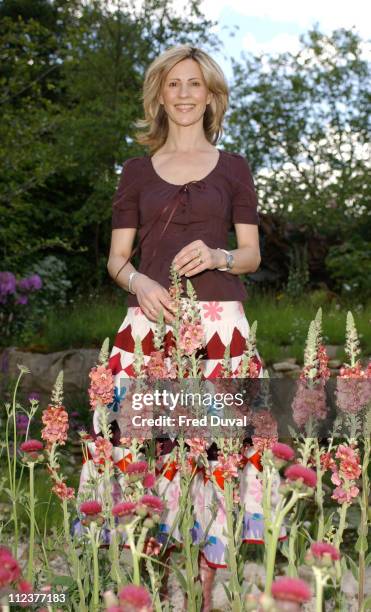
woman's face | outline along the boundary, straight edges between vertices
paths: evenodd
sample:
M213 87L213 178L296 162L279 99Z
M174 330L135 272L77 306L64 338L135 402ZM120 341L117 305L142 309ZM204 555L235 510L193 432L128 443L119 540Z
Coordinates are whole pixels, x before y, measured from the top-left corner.
M207 88L204 78L198 63L194 60L189 58L181 61L174 66L169 72L166 77L159 100L163 104L169 120L180 126L187 126L196 123L202 119L206 108L206 105L211 102L211 94Z

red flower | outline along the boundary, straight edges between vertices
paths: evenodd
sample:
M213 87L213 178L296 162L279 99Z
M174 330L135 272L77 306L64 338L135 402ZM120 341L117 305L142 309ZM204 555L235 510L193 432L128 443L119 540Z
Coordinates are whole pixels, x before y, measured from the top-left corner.
M144 478L143 481L143 486L146 488L152 488L154 485L156 481L155 475L151 473L147 473Z
M40 441L31 439L24 442L20 445L20 450L27 453L38 453L38 452L43 450L44 449L43 445Z
M140 505L145 507L145 508L149 514L161 514L164 509L164 504L162 500L158 497L146 494L142 496L139 502Z
M315 558L319 559L323 559L324 555L329 555L334 562L340 559L340 553L338 549L332 545L326 542L315 542L311 544L310 550Z
M277 458L286 461L290 461L294 458L295 454L294 450L289 446L288 445L281 443L277 442L272 445L271 450L272 454Z
M312 488L316 486L317 481L317 477L316 472L308 468L307 468L300 464L296 464L288 467L285 472L285 476L288 481L295 481L302 480L305 485Z
M119 591L118 596L121 606L121 610L124 610L128 612L152 612L152 603L150 595L144 587L140 586L131 585L127 585Z
M96 501L85 501L87 502L83 502L80 506L80 512L86 515L95 515L99 514L102 510L102 506L100 502Z
M6 587L7 585L11 583L12 579L11 578L11 574L9 570L2 568L0 568L0 588Z
M0 585L6 581L5 584L7 584L16 580L19 579L21 572L19 565L17 561L12 555L11 551L7 548L1 545L0 550Z
M20 580L18 583L18 592L21 593L31 593L33 590L31 583L25 580Z
M280 577L273 582L271 592L274 599L281 601L288 601L300 603L308 602L311 598L311 590L306 582L298 578Z
M121 502L115 505L112 509L112 514L115 516L120 517L132 515L135 511L137 505L133 502L127 501L129 502Z
M136 462L133 462L128 465L126 469L126 473L129 475L143 475L143 476L147 473L148 469L148 465L146 461L140 461Z

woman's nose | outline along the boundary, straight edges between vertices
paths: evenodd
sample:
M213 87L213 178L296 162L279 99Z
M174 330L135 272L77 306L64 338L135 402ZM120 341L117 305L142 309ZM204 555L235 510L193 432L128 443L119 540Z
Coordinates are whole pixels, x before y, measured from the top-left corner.
M180 85L179 94L179 96L183 98L186 97L190 96L190 88L188 84L184 83Z

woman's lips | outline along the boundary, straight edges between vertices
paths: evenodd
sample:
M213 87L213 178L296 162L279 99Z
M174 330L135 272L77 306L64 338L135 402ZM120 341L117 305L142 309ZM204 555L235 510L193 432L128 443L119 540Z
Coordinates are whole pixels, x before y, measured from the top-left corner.
M177 105L176 108L179 111L184 113L193 110L194 106L195 105L188 106L184 105Z

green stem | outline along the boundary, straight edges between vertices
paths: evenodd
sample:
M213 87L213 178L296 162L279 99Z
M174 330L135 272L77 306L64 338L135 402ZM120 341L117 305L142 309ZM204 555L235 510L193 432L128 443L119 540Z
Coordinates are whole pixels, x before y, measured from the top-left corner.
M366 570L365 563L365 555L367 548L368 524L368 505L369 483L368 470L370 455L370 436L364 436L364 453L362 465L362 472L361 476L362 480L362 492L360 500L361 516L359 530L359 558L358 562L359 572L358 579L359 577L358 601L361 610L363 606L365 591L365 574Z
M154 569L152 563L150 559L146 559L146 566L150 579L151 586L151 590L153 595L153 602L155 609L156 612L162 612L162 607L159 595L158 587L157 589L156 584L156 578Z
M241 590L238 578L238 570L236 558L237 556L236 547L234 537L233 512L233 483L225 481L224 484L224 496L226 507L227 535L228 539L229 563L231 577L232 605L232 612L242 612L240 593Z
M315 445L315 454L316 462L317 480L315 498L317 505L318 509L317 518L318 523L317 538L318 541L322 541L324 536L324 520L323 493L322 482L323 472L321 467L320 458L320 447L317 439Z
M323 584L322 573L320 569L314 566L313 568L313 572L315 577L316 591L316 606L315 611L318 612L323 612Z
M89 532L91 543L92 548L93 564L93 598L92 596L93 610L94 612L98 612L99 608L99 601L100 579L99 573L98 552L99 530L97 531L97 526L94 521L89 528Z
M12 515L14 526L14 544L13 551L16 558L18 554L18 541L19 537L18 526L17 508L16 483L16 473L17 451L17 442L16 419L16 397L18 389L23 373L23 371L21 371L17 379L14 390L12 401L13 429L13 477L11 473L11 466L8 442L8 434L7 437L7 447L8 461L10 481L9 485L12 492Z
M296 552L295 548L296 540L298 532L298 520L296 515L294 519L290 524L289 545L289 562L288 575L291 577L297 577L296 556Z
M190 497L188 494L188 489L187 474L186 470L182 469L181 476L181 499L184 500L184 512L180 522L180 528L182 536L186 562L186 576L188 600L188 612L197 612L197 595L195 591L195 576L197 572L193 566L192 559L192 550L193 542L191 541L190 528L193 522L190 504ZM184 466L184 455L181 453L182 466ZM182 447L184 449L183 444Z
M339 549L342 542L344 530L346 526L346 519L347 511L349 507L350 503L343 503L340 510L339 514L340 516L339 525L334 538L334 545Z
M273 521L271 530L268 534L268 539L266 543L266 548L267 552L266 559L266 578L265 593L270 596L273 579L276 554L279 536L282 524L285 517L295 505L299 499L299 495L297 491L293 491L291 498L281 509L278 507Z
M27 576L27 580L33 585L33 560L35 537L35 507L34 484L34 465L33 461L28 463L29 471L29 491L30 497L29 501L30 507L30 528L29 551L28 569Z
M126 530L128 538L128 542L130 549L132 557L133 569L133 584L140 586L140 569L139 564L140 558L137 552L134 539L134 531L136 525L140 519L139 518L126 525Z
M79 609L83 612L87 612L87 610L84 591L81 579L80 565L71 537L69 527L69 515L67 505L67 500L64 499L62 502L63 514L64 534L68 547L68 552L74 572L76 581L77 582L80 599L79 605Z

